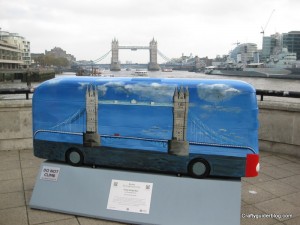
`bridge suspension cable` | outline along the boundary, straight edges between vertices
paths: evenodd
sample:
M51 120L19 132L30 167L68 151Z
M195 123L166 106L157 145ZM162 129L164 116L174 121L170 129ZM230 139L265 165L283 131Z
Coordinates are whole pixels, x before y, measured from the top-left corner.
M166 56L160 51L157 49L158 54L166 61L168 62L172 60Z
M157 50L158 55L159 55L168 63L166 64L175 65L190 65L195 63L195 60L185 61L180 62L176 62L176 60L175 59L171 59L164 55L161 51Z
M109 51L99 58L95 60L94 60L91 62L95 64L98 63L108 56L108 55L111 51L110 49Z

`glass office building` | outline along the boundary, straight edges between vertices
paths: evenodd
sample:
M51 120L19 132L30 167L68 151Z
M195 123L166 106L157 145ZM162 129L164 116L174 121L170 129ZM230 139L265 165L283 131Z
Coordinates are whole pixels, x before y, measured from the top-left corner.
M300 31L290 31L292 32L284 33L283 34L283 47L286 47L290 53L296 53L297 55L297 60L300 60Z

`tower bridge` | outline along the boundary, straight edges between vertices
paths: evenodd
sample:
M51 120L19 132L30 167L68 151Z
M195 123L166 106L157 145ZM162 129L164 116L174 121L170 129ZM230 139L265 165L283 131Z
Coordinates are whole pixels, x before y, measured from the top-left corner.
M119 60L119 49L129 49L133 51L135 51L139 49L149 50L150 54L150 61L148 65L148 70L151 71L156 71L160 70L160 68L157 62L157 51L158 53L157 46L157 41L155 41L153 37L152 41L149 44L149 46L119 46L119 41L114 38L112 42L111 49L112 54L111 61L110 70L113 71L120 71L121 69L120 63Z
M103 66L108 69L109 67L111 71L121 71L121 65L119 59L119 50L129 50L133 51L142 50L149 50L149 57L150 59L148 64L138 64L138 65L143 67L147 66L149 71L157 71L161 69L158 63L158 55L166 62L161 64L170 67L174 69L181 70L198 71L206 66L205 61L196 56L196 57L185 60L179 58L177 59L171 59L161 52L158 48L157 42L154 38L150 41L149 46L138 46L134 45L130 46L123 45L119 45L119 41L115 38L111 42L111 49L103 55L97 59L93 60L88 64L82 64L78 65L89 69L96 65ZM100 64L101 61L107 57L111 52L111 64ZM137 67L137 64L133 64L131 66Z

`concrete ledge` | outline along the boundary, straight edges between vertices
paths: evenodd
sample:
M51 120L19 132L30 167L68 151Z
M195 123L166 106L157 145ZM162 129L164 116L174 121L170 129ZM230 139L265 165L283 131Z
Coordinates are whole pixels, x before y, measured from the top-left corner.
M29 149L33 147L32 142L32 100L5 100L0 102L0 150L18 150Z
M258 105L259 109L263 109L262 110L266 109L280 111L298 112L300 112L300 104L298 103L294 103L278 102L262 101L258 101Z
M259 146L260 150L262 150L268 152L278 153L283 154L295 156L300 158L300 146L296 145L291 145L283 143L267 141L263 140L259 140Z
M1 100L0 103L0 111L6 111L10 109L8 108L29 108L31 112L32 104L32 100Z
M32 149L33 147L33 142L32 137L28 137L30 138L23 138L15 139L17 138L11 139L5 139L0 140L0 151L3 150L3 151L8 150L21 150Z
M258 102L259 108L259 120L260 124L259 133L259 139L260 149L267 151L288 154L298 156L300 155L300 104L295 103L277 102L265 102L261 101L263 102Z

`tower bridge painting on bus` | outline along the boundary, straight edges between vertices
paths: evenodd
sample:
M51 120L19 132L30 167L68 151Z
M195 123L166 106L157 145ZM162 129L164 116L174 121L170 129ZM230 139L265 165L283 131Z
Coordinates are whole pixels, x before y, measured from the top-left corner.
M127 78L98 78L82 77L80 78L58 78L44 82L35 91L33 99L33 112L34 152L35 156L51 160L65 161L74 166L89 165L165 173L184 174L199 178L210 176L242 177L247 176L256 176L258 171L257 114L256 96L253 88L246 83L234 81L193 80L175 79Z

